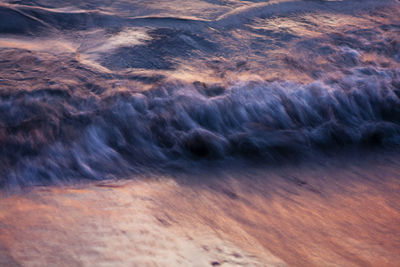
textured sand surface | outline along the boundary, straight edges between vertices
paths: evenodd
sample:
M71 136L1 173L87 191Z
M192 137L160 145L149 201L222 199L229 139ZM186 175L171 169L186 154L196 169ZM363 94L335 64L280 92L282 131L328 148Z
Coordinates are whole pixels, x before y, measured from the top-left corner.
M281 261L266 251L249 235L243 232L239 235L244 239L239 245L254 246L257 251L257 255L221 237L212 225L203 225L199 223L188 225L176 222L169 212L160 208L164 199L156 196L165 190L169 192L178 185L169 182L134 182L126 185L92 186L83 188L37 189L24 196L7 197L1 201L1 225L0 238L2 246L0 262L5 265L13 265L18 263L24 266L122 266L207 266L211 264L224 263L235 265L244 265L261 266L266 263L276 266L284 265Z
M397 266L400 262L400 210L399 195L400 183L396 161L372 162L365 164L344 164L321 167L295 167L287 169L265 170L257 169L240 171L235 174L218 173L199 175L198 180L194 179L163 177L122 182L106 182L72 187L38 188L22 194L3 195L0 204L0 264L7 266L21 265L28 266L207 266L215 265L238 266Z

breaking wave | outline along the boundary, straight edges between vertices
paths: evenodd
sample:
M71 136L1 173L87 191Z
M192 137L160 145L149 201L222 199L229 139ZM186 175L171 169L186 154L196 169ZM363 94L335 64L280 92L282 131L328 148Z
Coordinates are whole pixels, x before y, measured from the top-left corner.
M362 68L340 79L327 79L304 85L291 82L240 82L227 88L199 83L189 84L170 82L148 91L135 90L83 96L75 91L48 89L29 91L3 91L0 98L0 174L2 186L51 183L74 179L103 179L122 174L126 175L150 169L162 169L179 162L181 167L212 161L222 162L227 159L256 158L265 163L278 162L297 158L308 157L343 147L392 147L400 144L400 70L380 70Z
M177 1L166 4L161 1L4 1L0 2L0 187L48 184L74 180L119 178L141 173L202 169L211 164L219 166L248 160L268 164L306 161L341 152L371 150L377 148L396 149L400 142L400 22L398 18L399 3L393 0L339 1L189 1Z

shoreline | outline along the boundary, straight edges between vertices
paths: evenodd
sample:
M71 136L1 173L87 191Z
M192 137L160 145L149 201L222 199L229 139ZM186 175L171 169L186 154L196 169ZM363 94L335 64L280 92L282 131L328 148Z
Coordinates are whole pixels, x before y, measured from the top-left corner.
M190 266L244 265L261 266L360 266L395 266L400 260L398 231L400 227L400 173L397 167L397 157L389 159L348 162L339 167L340 161L325 167L303 166L271 169L255 168L234 172L216 172L208 178L189 183L192 178L160 177L120 181L105 181L83 185L51 187L38 187L22 194L2 195L0 205L0 239L1 249L0 262L17 263L26 266L46 264L66 266L87 266L101 262L105 265Z

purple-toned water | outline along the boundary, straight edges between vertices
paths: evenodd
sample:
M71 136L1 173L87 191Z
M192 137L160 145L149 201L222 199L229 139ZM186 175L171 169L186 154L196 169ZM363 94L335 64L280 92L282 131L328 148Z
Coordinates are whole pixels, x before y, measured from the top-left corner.
M168 172L195 167L205 169L209 163L224 166L225 162L248 160L269 164L308 160L342 150L396 149L400 142L400 25L398 1L113 1L40 1L3 1L0 5L0 183L3 187L54 183L71 180L119 178L138 173Z
M245 1L233 0L97 0L81 1L42 0L0 1L0 266L348 266L400 266L400 156L400 2L393 0L344 0L340 1L308 0Z

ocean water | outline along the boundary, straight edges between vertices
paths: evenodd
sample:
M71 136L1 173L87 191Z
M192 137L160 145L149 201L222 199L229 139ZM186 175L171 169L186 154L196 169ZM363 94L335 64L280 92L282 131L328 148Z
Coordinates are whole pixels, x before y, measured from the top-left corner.
M34 0L28 1L0 1L0 186L8 188L89 180L117 179L152 173L172 173L215 166L227 168L236 162L260 163L268 166L313 161L325 156L354 152L361 154L378 149L397 151L400 141L400 2L391 0L295 1L182 0L168 1L67 1Z
M400 266L400 260L400 34L400 2L395 0L246 0L95 0L26 0L22 1L0 0L0 266L347 266Z

